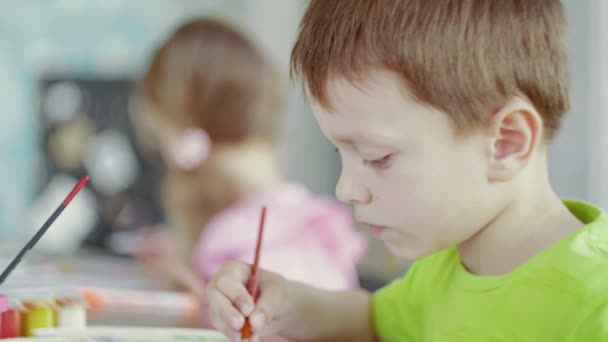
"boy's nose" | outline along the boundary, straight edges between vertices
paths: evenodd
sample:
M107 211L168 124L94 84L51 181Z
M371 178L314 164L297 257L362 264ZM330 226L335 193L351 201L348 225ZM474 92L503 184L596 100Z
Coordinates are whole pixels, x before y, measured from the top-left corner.
M343 173L342 173L339 179L338 183L336 187L336 197L341 201L345 203L352 204L363 204L371 202L371 194L364 186L353 181L352 178L348 177Z

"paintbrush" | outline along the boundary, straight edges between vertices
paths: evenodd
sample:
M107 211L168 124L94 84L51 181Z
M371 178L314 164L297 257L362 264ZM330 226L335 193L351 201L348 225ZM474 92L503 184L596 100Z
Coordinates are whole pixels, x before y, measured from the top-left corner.
M28 251L32 249L49 228L78 193L86 184L89 180L89 176L83 176L74 187L64 200L52 214L37 232L15 257L0 276L0 286L16 267Z
M261 246L265 222L266 210L265 205L262 209L255 252L253 267L252 265L251 273L246 285L248 291L254 300L255 301L258 295L258 274ZM244 325L241 331L241 342L249 342L249 340L253 334L252 328L249 321L249 318L247 317Z

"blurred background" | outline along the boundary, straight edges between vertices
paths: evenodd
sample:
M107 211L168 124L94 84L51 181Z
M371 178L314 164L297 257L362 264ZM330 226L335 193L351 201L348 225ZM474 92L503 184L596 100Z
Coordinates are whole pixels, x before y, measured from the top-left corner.
M133 83L141 75L154 48L183 21L195 16L212 15L237 24L268 52L288 79L289 52L306 2L298 0L112 0L97 1L75 0L21 0L2 2L3 8L0 12L0 190L0 241L0 258L10 258L12 251L29 238L78 178L86 173L93 177L92 183L57 222L61 229L52 229L41 243L40 250L63 255L93 251L94 259L106 256L120 256L120 242L111 239L112 233L127 232L135 227L162 221L164 215L158 200L159 166L152 160L144 160L134 146L130 117L133 105L131 94ZM551 151L551 175L559 195L592 201L608 209L608 99L605 95L608 88L608 2L601 0L567 0L573 93L573 106ZM295 84L288 91L287 119L281 129L281 166L288 179L301 182L317 193L332 194L339 172L339 160L319 131L302 96L302 89ZM382 283L403 273L406 267L385 252L379 243L371 239L371 247L359 270Z

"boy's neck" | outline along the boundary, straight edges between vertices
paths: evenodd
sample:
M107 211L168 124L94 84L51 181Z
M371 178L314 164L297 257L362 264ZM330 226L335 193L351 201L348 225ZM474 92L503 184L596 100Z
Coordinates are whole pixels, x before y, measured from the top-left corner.
M544 176L529 180L521 185L524 190L506 206L489 224L468 240L460 244L458 248L463 264L470 272L480 275L499 275L509 273L535 256L545 249L574 232L583 225L567 208L551 188L546 172L538 172Z

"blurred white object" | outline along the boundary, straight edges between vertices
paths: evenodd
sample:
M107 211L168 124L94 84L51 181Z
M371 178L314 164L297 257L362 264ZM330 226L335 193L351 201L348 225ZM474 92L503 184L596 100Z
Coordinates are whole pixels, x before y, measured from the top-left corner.
M110 195L125 190L134 183L137 175L138 168L135 153L128 138L123 134L115 130L106 130L93 138L90 142L85 157L84 164L91 178L91 182L97 190L106 195Z
M143 240L142 236L144 234L138 230L134 231L122 231L114 232L110 233L107 239L106 243L108 248L113 252L117 254L130 255L134 255L138 251L138 247L142 245Z
M123 326L127 325L164 326L183 326L183 324L197 321L201 311L200 301L193 295L186 293L167 291L136 290L94 287L82 287L78 290L87 301L89 318L97 325L107 324Z
M97 209L96 200L93 193L85 187L79 193L48 230L35 247L41 251L59 254L71 254L75 252L94 227L97 220ZM63 174L59 174L54 177L36 200L30 209L26 219L26 224L28 235L33 236L70 192L79 179Z
M78 328L85 329L87 320L87 315L85 307L80 304L75 305L71 305L61 306L56 309L56 322L58 327L67 328Z
M76 116L79 112L83 102L83 95L79 87L75 84L71 82L60 82L51 86L47 93L43 103L43 109L49 120L54 123L62 123Z

